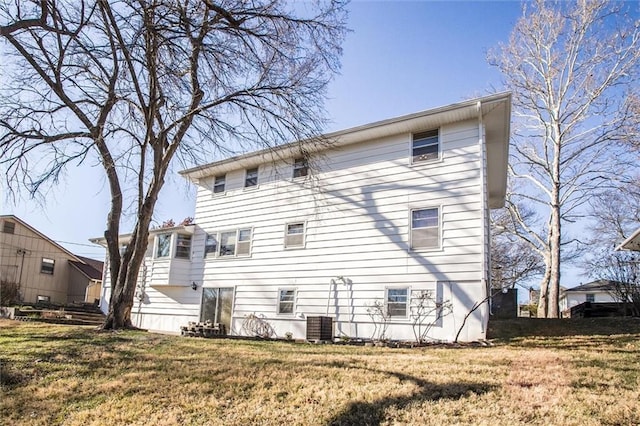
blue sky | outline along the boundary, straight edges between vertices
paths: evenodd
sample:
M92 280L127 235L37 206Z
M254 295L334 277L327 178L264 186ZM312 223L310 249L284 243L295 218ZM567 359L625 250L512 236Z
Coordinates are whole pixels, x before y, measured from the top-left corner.
M435 1L391 2L354 1L350 6L349 26L352 31L345 41L342 72L331 85L326 109L332 122L327 131L343 129L448 104L502 90L500 73L486 63L486 52L501 42L506 42L513 26L520 15L520 3L511 1L491 2ZM0 214L14 214L76 254L102 259L105 252L87 239L103 235L109 206L109 196L102 169L85 164L69 170L55 190L45 194L45 205L24 198L15 204L6 201L5 194L0 194ZM176 222L194 214L195 189L175 173L168 178L159 200L155 216L158 222L173 218ZM123 231L129 231L125 224Z

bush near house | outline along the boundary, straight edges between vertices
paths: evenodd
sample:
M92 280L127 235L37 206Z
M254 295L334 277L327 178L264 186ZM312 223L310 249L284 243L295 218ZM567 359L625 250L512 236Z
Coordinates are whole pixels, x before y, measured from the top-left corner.
M0 306L11 306L16 304L20 302L19 284L6 280L0 280Z
M520 335L505 336L493 346L438 346L415 349L401 349L221 339L199 339L138 332L97 333L90 328L56 326L0 320L0 416L6 424L51 425L155 424L160 425L269 425L494 424L566 425L639 424L640 376L640 327L615 330L609 319L592 319L591 329L602 334L540 337L526 337L534 326L551 330L548 323L533 319Z

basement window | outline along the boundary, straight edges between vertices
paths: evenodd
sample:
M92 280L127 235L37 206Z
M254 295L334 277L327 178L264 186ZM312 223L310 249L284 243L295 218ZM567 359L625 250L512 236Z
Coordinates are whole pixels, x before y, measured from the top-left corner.
M295 289L279 289L278 304L277 310L278 314L294 314L295 294Z
M408 309L408 288L389 288L386 292L386 307L389 317L405 318L407 317Z

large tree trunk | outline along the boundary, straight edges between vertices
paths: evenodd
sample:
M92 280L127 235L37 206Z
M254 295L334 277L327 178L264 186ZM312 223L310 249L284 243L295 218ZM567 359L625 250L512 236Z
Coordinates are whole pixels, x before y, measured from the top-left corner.
M538 304L537 315L535 315L539 318L547 318L548 295L550 276L550 269L548 265L549 263L547 259L545 259L546 269L545 267L545 272L540 284L540 291Z
M550 259L549 286L547 310L547 318L559 318L559 295L561 272L560 273L561 257L560 253L561 245L561 228L559 206L555 204L551 211L551 219L550 224L551 228L549 244L550 248Z

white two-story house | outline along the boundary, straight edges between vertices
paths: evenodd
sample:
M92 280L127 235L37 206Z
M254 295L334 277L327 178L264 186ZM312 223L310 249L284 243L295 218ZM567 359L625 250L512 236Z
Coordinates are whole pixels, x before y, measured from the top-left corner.
M144 328L176 332L189 321L211 320L225 325L229 334L243 334L243 321L251 314L261 319L279 336L305 337L307 318L321 316L333 318L333 335L354 338L372 338L384 324L388 339L407 340L415 339L415 303L419 294L428 290L432 302L451 307L439 317L432 309L428 339L452 340L460 330L460 341L484 339L490 311L488 301L490 250L489 209L503 206L506 188L511 95L502 93L324 135L323 142L303 141L206 164L180 172L198 187L193 225L153 230L147 259L141 275L139 296L133 310L133 323ZM385 319L374 317L372 306L384 306ZM108 302L108 278L103 299Z

